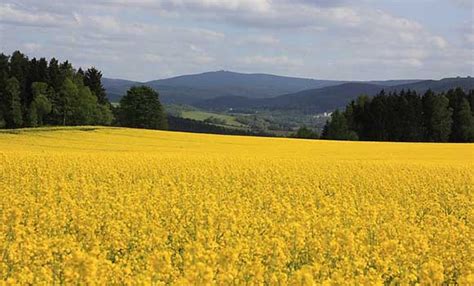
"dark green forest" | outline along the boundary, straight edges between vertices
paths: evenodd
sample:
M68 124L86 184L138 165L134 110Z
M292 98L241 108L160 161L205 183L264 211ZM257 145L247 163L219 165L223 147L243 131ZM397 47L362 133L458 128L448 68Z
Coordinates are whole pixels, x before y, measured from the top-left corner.
M226 128L218 125L210 124L204 121L183 118L171 115L168 115L167 119L168 121L168 130L177 131L199 133L219 134L228 135L256 136L271 137L275 137L275 135L267 132L259 131L251 131L228 128Z
M337 110L332 114L321 135L322 139L347 140L381 141L426 142L474 142L474 89L467 92L460 88L456 88L444 93L435 93L430 90L421 95L413 91L392 92L387 94L383 91L373 97L361 96L347 105L343 112Z
M68 61L60 62L54 58L48 61L44 58L38 59L34 58L30 59L17 50L10 56L0 53L0 128L9 128L34 127L46 125L110 125L113 121L112 107L107 99L105 91L101 83L102 73L93 67L85 71L81 69L75 70Z
M167 123L166 116L157 92L150 88L142 86L131 87L121 101L119 107L114 108L109 101L102 83L102 73L93 66L85 71L80 68L76 70L68 61L60 62L54 58L48 61L44 58L38 59L34 58L30 59L19 51L15 51L11 56L0 54L0 128L16 128L46 126L108 125L112 125L137 128L166 129Z
M112 106L107 97L106 91L102 83L102 73L93 66L85 71L80 68L76 70L68 61L60 62L56 59L30 58L16 50L11 56L0 54L0 128L16 128L46 126L105 125L152 129L166 129L178 131L230 134L272 136L264 132L238 131L220 127L212 123L180 118L166 114L160 101L158 92L147 86L132 86L121 99L117 107ZM374 97L361 96L347 105L344 111L335 110L320 136L310 128L302 127L291 137L316 139L380 141L431 142L474 142L474 90L466 91L458 87L447 92L437 93L429 90L422 95L410 90L387 93L383 90Z

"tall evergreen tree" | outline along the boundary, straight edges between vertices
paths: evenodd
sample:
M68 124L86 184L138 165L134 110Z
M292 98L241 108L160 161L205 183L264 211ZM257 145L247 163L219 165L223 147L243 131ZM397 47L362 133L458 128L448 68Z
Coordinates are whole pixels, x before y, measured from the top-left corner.
M14 51L10 58L10 73L11 77L15 77L15 78L19 83L20 87L25 84L28 73L29 65L28 58L23 54L19 51Z
M52 87L57 94L60 90L62 86L63 82L64 79L62 78L58 60L54 58L52 58L49 63L48 72L49 82Z
M9 56L6 55L2 53L0 53L0 128L4 128L6 125L6 120L5 122L7 99L6 92L6 84L9 77L10 72L9 69Z
M27 86L29 85L31 88L31 84L34 82L37 82L41 80L40 77L40 73L39 68L40 68L38 60L35 58L34 58L29 61L28 69L27 80L28 81Z
M37 81L40 82L42 82L49 83L48 64L48 63L45 58L40 58L38 62L38 77Z
M9 65L9 57L6 55L2 53L0 55L0 94L1 96L1 92L4 91L6 82L8 79L10 74Z
M443 95L436 95L431 91L427 91L423 97L423 112L425 135L425 140L429 141L438 142L448 142L451 131L452 121L452 110L449 106L449 101L447 97Z
M23 117L21 107L21 103L20 94L21 94L19 81L15 77L11 77L11 78L7 80L5 89L6 101L5 112L4 112L6 124L7 128L18 128L22 126L23 122Z
M355 118L355 105L353 100L351 103L347 105L345 110L343 113L346 119L348 128L351 130L356 130L357 128Z
M73 68L71 63L69 61L65 61L59 65L60 74L61 74L63 80L65 80L67 78L73 79L75 76L76 75Z
M353 120L348 120L348 124L352 124L354 126L349 126L349 128L357 133L360 140L368 140L368 134L369 130L368 130L370 118L369 117L369 111L371 99L367 95L363 95L358 97L356 101L351 103L353 111L352 113L353 117Z
M36 58L32 58L29 62L28 67L28 69L25 80L25 84L24 115L27 115L29 111L30 106L33 100L33 96L32 85L35 81L36 82L40 81L39 68L39 63Z
M18 81L20 92L21 107L22 111L27 109L27 107L31 101L30 93L28 93L28 84L27 84L29 69L29 61L27 57L19 51L14 51L10 58L10 77L14 77Z
M375 96L371 101L368 112L368 123L367 121L368 136L371 140L380 141L384 141L388 139L386 129L387 103L386 105L387 97L383 90L379 95Z
M10 72L9 69L9 57L2 53L0 55L0 127L3 127L5 125L4 116L5 118L4 110L5 112L6 100L7 100L5 91L6 87L6 84L9 77Z
M455 142L465 142L465 124L467 124L466 119L467 121L466 115L464 111L465 110L464 101L468 99L467 95L461 88L457 88L454 90L449 90L446 96L449 100L449 104L453 111L452 118L453 119L452 126L452 131L450 137L450 141Z
M109 104L109 102L107 98L105 89L103 86L101 81L102 77L102 73L99 71L94 67L87 69L84 75L84 84L88 87L89 87L91 91L97 98L99 104Z
M343 113L342 114L338 109L331 114L331 120L327 124L326 130L323 135L323 139L338 140L358 140L357 134L353 131L349 129L346 118Z
M400 95L400 114L399 114L402 119L400 128L401 132L399 139L401 141L410 141L414 142L423 140L423 120L422 116L423 112L423 107L421 97L419 97L415 91L409 91L405 93Z
M456 112L453 116L453 127L451 136L454 142L474 142L474 120L473 116L468 100L465 98L461 98L459 105L457 108Z
M474 116L474 89L472 90L470 90L467 96L468 101L470 105L471 110L473 113Z
M390 93L385 99L385 107L384 117L386 118L385 122L386 140L391 141L398 141L402 140L403 135L403 130L405 127L405 115L407 103L405 97L405 91L401 90L400 96L395 93Z

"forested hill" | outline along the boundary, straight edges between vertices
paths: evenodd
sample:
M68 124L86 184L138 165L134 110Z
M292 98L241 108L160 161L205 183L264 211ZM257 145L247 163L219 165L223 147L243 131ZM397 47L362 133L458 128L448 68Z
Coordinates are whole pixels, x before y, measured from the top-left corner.
M344 83L341 81L321 80L281 76L266 74L248 74L225 71L216 71L190 75L186 75L165 79L141 82L104 78L103 83L112 102L117 102L127 89L134 85L140 84L148 86L159 91L162 98L165 103L181 103L190 104L199 100L208 99L223 96L244 96L250 98L265 98L278 96L284 94L296 92L308 89L319 88Z
M306 110L312 112L321 112L330 111L345 106L347 103L361 95L367 95L372 96L383 90L387 92L392 92L404 90L408 90L415 91L419 93L423 93L430 89L436 92L445 92L459 87L466 91L474 89L474 78L469 77L465 78L448 78L437 81L431 80L399 85L389 86L364 83L347 83L335 86L319 89L308 90L293 94L286 95L271 99L266 100L258 105L278 109L286 108L286 106L293 108Z
M103 83L111 102L118 102L127 90L134 85L145 85L159 91L162 99L164 103L188 104L192 105L202 100L206 100L221 97L245 97L251 99L270 98L280 96L286 94L291 94L306 90L317 89L343 84L349 81L331 80L325 80L280 76L268 74L249 74L226 71L216 71L197 74L185 75L164 79L142 82L117 79L103 78ZM419 82L420 80L407 79L409 80L370 81L366 83L387 86L394 86L404 84L409 84Z
M303 112L322 112L330 110L337 106L344 106L347 102L361 94L375 94L385 87L383 86L365 83L344 83L344 84L317 89L306 90L293 94L284 95L272 98L254 100L247 98L239 98L221 97L196 103L197 106L206 109L224 110L230 108L238 108L242 109L249 108L265 108L283 110L299 110Z
M422 93L429 89L438 92L445 92L450 89L460 87L465 90L474 89L474 79L469 77L448 78L440 80L393 80L381 81L353 82L318 80L260 74L246 74L222 71L192 75L188 75L142 83L132 81L103 78L103 83L111 102L117 102L131 86L144 84L153 88L159 92L163 103L168 104L185 104L209 110L250 109L260 109L295 110L312 113L329 111L343 106L361 94L372 96L383 90L389 91L412 90Z
M206 90L213 93L208 96L213 97L217 95L244 96L251 98L265 98L278 96L287 93L295 92L307 89L324 87L341 83L341 81L321 80L281 76L266 74L248 74L225 71L217 71L215 72L208 72L200 74L180 76L172 78L147 82L146 84L152 87L159 86L165 86L186 88L190 88L200 90Z
M437 81L431 80L392 86L380 85L369 83L351 82L338 85L321 88L302 91L297 93L284 95L273 98L259 99L253 99L242 97L221 97L213 99L199 101L195 103L198 107L206 109L223 110L231 108L249 108L256 109L263 108L277 110L297 110L302 112L313 113L331 111L337 108L343 107L352 100L361 95L373 96L382 90L389 92L405 90L410 90L422 93L430 89L436 92L444 92L459 87L467 91L474 88L474 78L468 77L464 78L448 78Z
M451 89L456 88L460 88L466 91L474 89L474 78L470 77L456 77L454 78L446 78L438 81L432 80L419 81L413 83L396 86L395 87L396 90L400 90L402 89L416 91L420 93L430 89L435 92L446 92Z

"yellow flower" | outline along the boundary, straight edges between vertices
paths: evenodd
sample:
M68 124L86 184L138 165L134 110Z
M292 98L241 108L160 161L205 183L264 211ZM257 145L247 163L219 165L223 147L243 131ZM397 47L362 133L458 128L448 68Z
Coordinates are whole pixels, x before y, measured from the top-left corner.
M443 283L474 285L473 226L474 177L473 144L429 144L346 142L224 136L98 127L87 133L78 128L57 128L20 131L16 134L0 132L0 285L49 285L53 284L106 285L350 285L412 284L439 285Z

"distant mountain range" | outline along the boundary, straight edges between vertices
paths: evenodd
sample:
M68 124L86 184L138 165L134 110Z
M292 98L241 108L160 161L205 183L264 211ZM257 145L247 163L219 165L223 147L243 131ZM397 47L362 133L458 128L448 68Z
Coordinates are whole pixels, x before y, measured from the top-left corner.
M195 106L205 109L218 110L225 110L230 108L241 109L257 109L286 110L296 110L308 113L314 113L330 111L339 108L343 107L349 102L362 94L372 96L383 90L387 92L406 90L410 89L422 93L431 88L434 92L443 92L453 88L460 87L466 90L474 89L474 78L447 78L438 81L428 80L389 86L385 85L368 83L352 82L321 88L307 90L291 94L284 95L272 98L257 99L253 99L242 97L220 97L196 102Z
M372 96L384 89L388 91L407 89L423 92L429 89L439 92L446 91L452 88L460 87L467 90L474 89L474 79L470 77L447 78L440 80L399 80L356 82L311 79L279 76L266 74L246 74L224 71L219 71L199 74L182 76L146 82L137 82L118 79L103 78L103 83L111 102L118 102L130 87L136 85L147 85L159 91L162 102L166 104L186 104L210 110L247 109L256 109L263 108L267 109L298 110L305 112L325 112L344 106L351 100L362 94Z
M146 82L137 82L118 79L112 79L104 78L103 83L111 101L118 101L128 88L134 85L143 84L151 87L159 91L163 101L170 103L192 103L202 99L207 99L225 96L244 96L250 98L267 98L300 91L310 89L320 88L343 83L342 81L320 80L280 76L265 74L247 74L224 71L218 71L199 74L181 76L165 79L157 80Z

